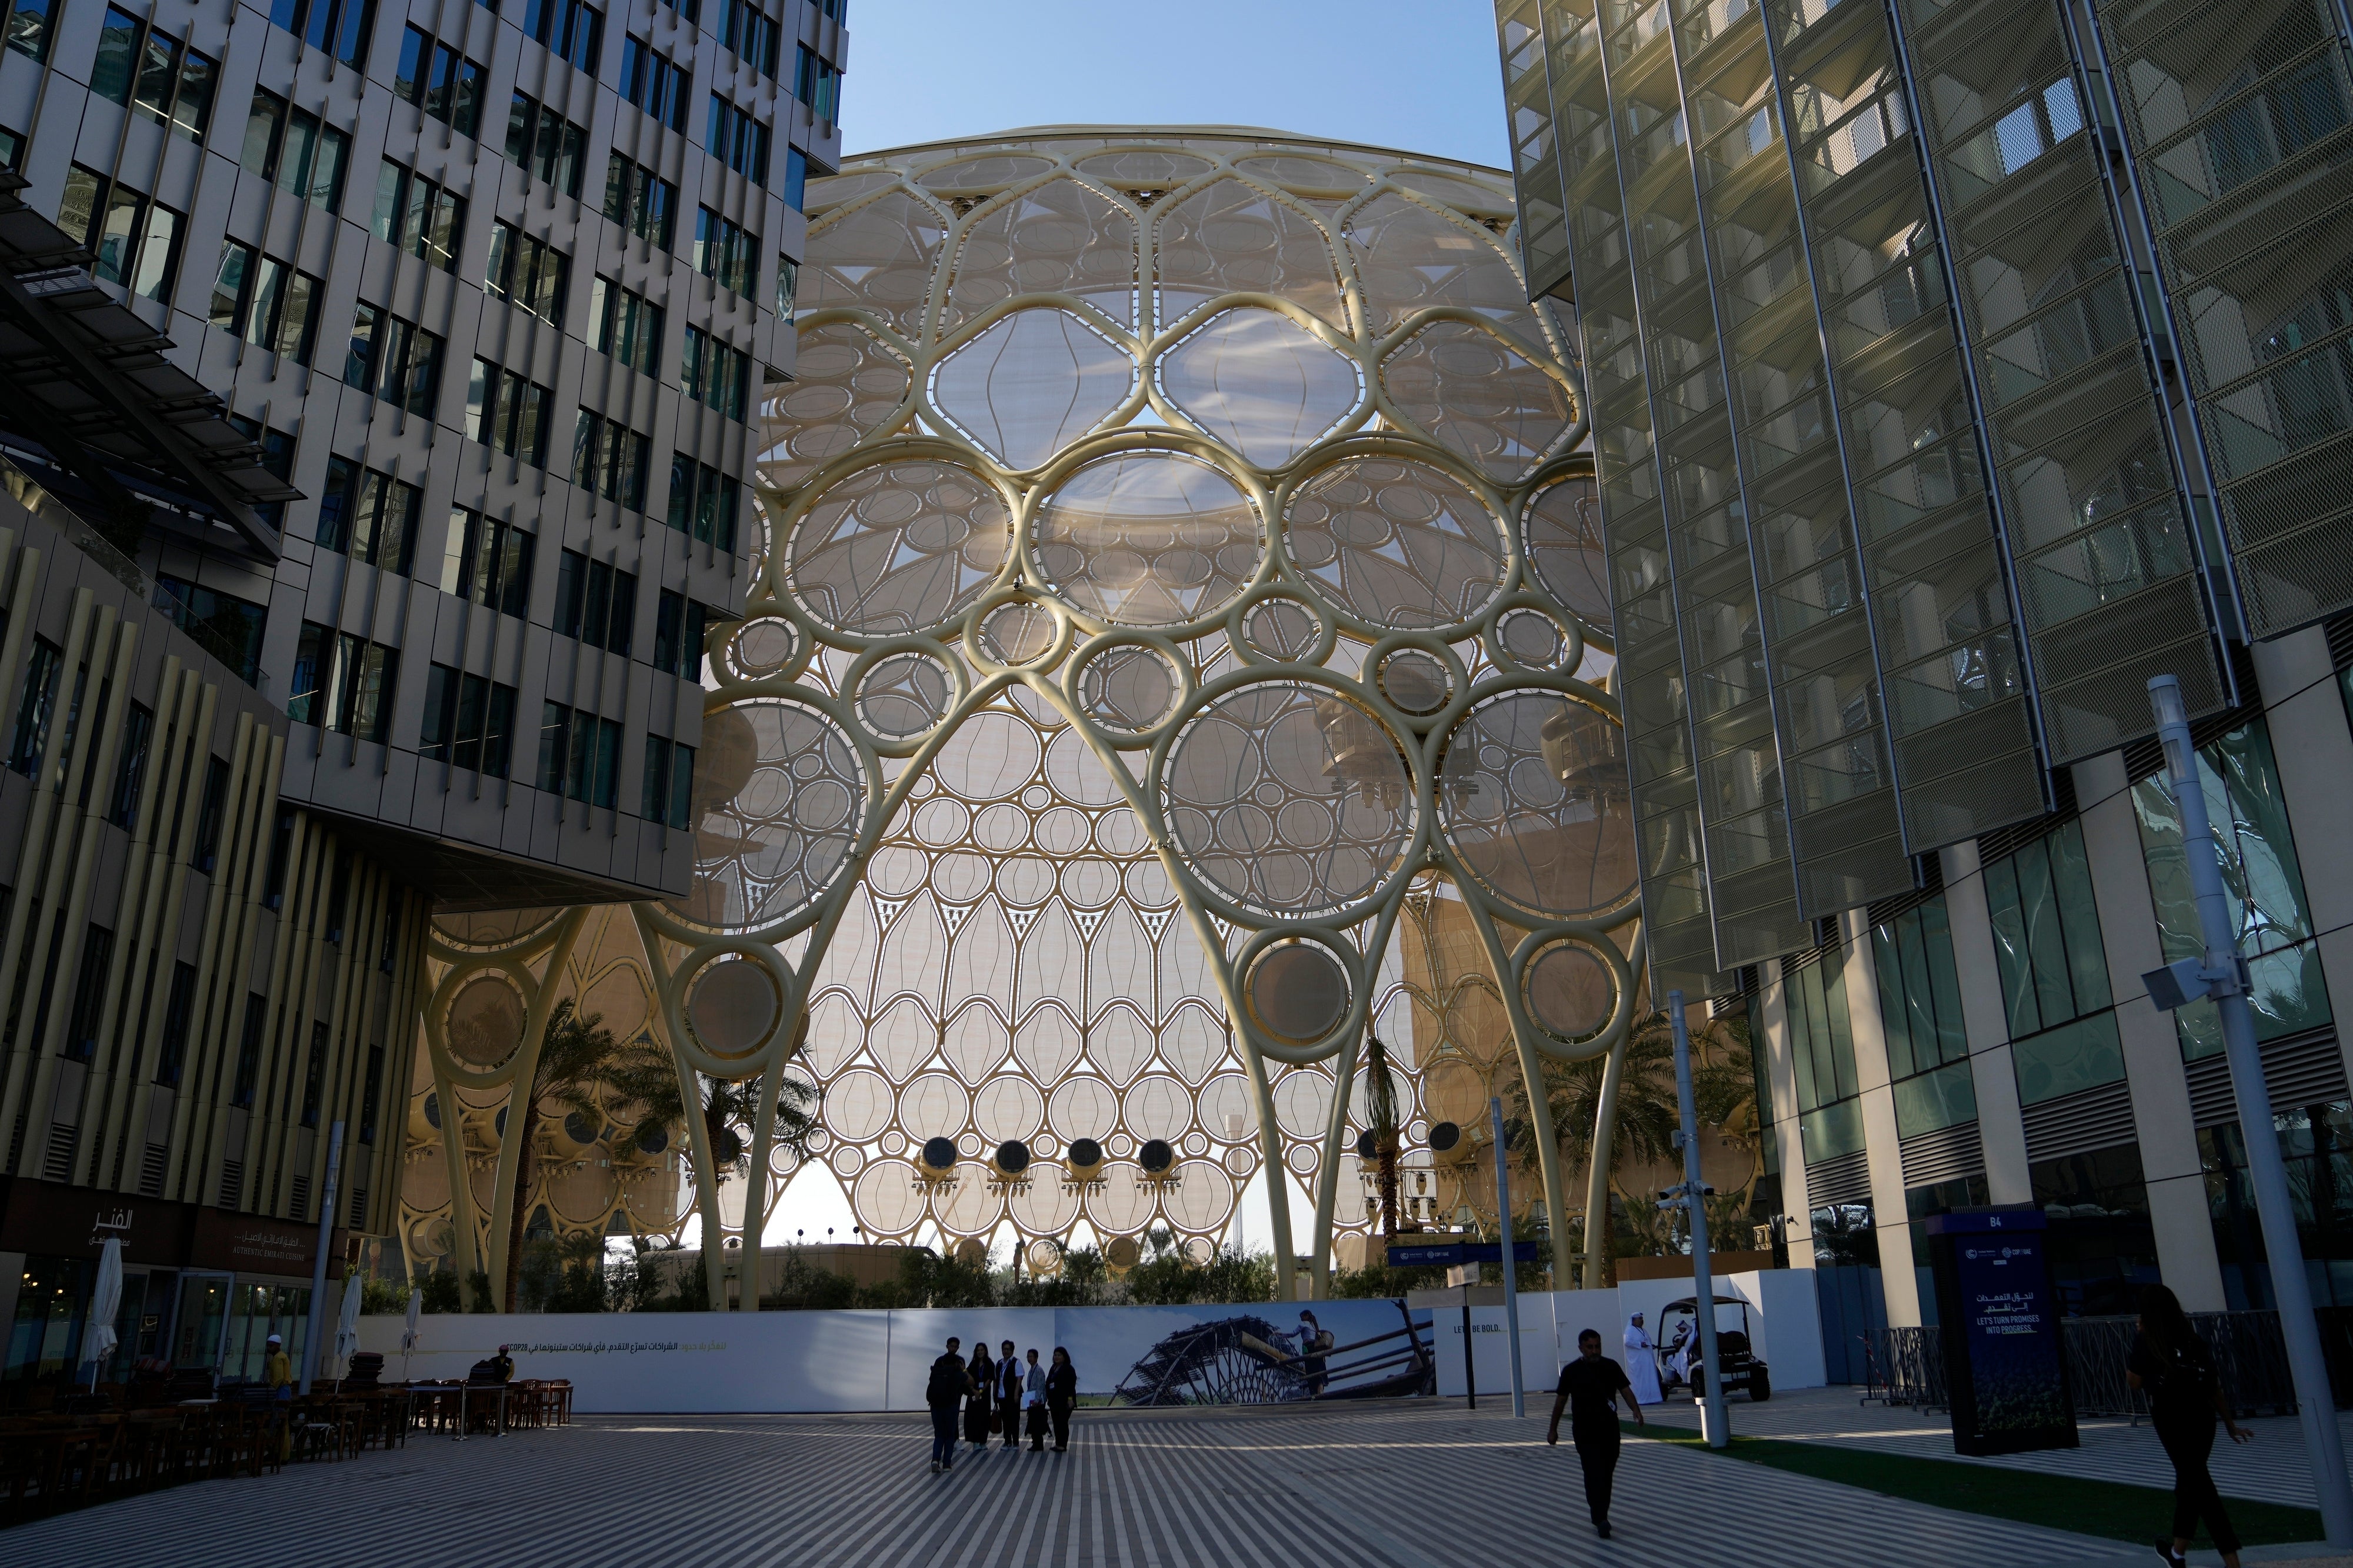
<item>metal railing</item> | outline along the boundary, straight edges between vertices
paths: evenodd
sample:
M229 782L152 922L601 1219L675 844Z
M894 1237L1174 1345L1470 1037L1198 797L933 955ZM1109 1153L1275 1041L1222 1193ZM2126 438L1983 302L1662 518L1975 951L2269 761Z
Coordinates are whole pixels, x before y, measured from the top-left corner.
M2226 1398L2237 1415L2293 1414L2296 1405L2277 1312L2266 1310L2189 1314L2191 1322L2212 1353ZM2146 1395L2129 1386L2125 1371L2137 1330L2132 1316L2067 1318L2061 1326L2073 1405L2078 1417L2145 1417L2148 1413ZM1866 1364L1865 1400L1935 1411L1950 1408L1940 1329L1928 1326L1870 1330L1860 1335ZM2316 1311L2337 1405L2353 1408L2353 1309L2326 1308Z
M99 563L144 602L152 598L152 584L135 563L85 519L9 458L0 452L0 488Z

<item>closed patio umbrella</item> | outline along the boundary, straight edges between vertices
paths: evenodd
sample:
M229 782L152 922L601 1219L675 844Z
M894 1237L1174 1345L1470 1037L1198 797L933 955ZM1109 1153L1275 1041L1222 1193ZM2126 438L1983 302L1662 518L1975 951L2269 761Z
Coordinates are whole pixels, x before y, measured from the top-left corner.
M404 1358L403 1375L404 1382L407 1380L409 1357L417 1347L419 1336L418 1326L421 1309L421 1288L413 1287L406 1309L405 1330L402 1340Z
M358 1321L364 1300L364 1283L358 1272L354 1269L347 1278L335 1335L333 1351L338 1363L346 1364L358 1347Z
M122 1284L121 1243L120 1237L110 1237L103 1245L89 1315L89 1325L83 1338L81 1362L91 1367L90 1384L94 1390L102 1365L119 1342L114 1324L121 1304Z

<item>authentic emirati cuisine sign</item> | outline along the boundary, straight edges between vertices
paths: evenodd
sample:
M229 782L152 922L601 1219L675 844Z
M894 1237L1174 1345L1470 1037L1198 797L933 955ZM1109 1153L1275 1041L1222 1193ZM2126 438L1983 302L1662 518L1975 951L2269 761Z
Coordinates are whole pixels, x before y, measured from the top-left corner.
M2078 1439L2066 1375L2058 1310L2044 1253L2046 1217L2037 1206L1933 1215L1926 1221L1932 1248L1939 1322L1957 1452L1981 1455L2077 1446Z

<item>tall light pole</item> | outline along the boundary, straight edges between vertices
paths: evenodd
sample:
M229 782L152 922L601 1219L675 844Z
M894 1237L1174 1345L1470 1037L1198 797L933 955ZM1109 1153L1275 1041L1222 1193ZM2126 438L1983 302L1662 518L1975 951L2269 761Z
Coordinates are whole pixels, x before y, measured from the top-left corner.
M1679 1112L1676 1140L1683 1153L1685 1181L1669 1193L1670 1201L1681 1204L1688 1212L1694 1259L1694 1305L1704 1379L1702 1408L1704 1436L1710 1447L1727 1447L1729 1436L1717 1343L1707 1217L1705 1213L1690 1047L1682 991L1668 992L1667 1005L1673 1044Z
M1515 1249L1508 1184L1504 1125L1500 1097L1490 1097L1500 1224L1502 1274L1511 1375L1513 1413L1515 1419L1525 1416L1525 1407L1517 1305Z
M2152 678L2147 686L2182 830L2184 858L2199 914L2203 958L2183 959L2142 977L2153 1003L2168 1011L2205 996L2217 1004L2255 1204L2298 1407L2299 1418L2327 1541L2333 1547L2353 1546L2353 1500L2288 1184L2248 999L2250 984L2206 808L2195 749L2178 679L2169 674Z

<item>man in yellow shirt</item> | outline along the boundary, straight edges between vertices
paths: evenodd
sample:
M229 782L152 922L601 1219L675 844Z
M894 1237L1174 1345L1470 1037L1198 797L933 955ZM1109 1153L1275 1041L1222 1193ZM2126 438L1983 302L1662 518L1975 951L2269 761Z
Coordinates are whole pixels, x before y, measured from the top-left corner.
M267 1337L264 1368L264 1381L273 1402L283 1407L276 1416L278 1456L281 1464L291 1457L290 1403L295 1394L295 1378L290 1357L285 1353L280 1335L273 1333Z

